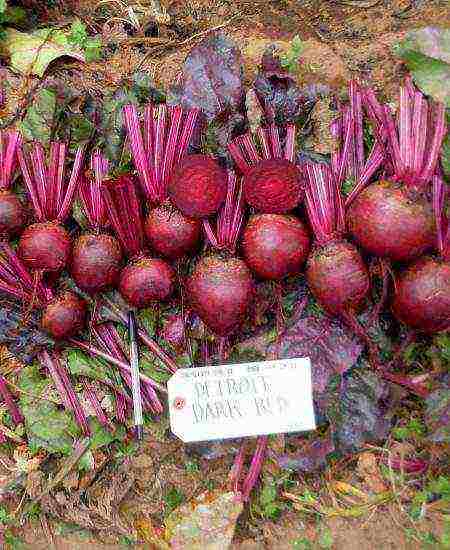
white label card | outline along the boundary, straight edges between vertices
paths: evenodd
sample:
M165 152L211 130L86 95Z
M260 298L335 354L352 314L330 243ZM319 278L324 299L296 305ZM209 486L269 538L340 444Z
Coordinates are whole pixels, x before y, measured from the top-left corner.
M316 426L313 407L310 358L290 359L194 368L179 369L168 382L168 393L171 431L185 442L192 442L303 431L314 430Z

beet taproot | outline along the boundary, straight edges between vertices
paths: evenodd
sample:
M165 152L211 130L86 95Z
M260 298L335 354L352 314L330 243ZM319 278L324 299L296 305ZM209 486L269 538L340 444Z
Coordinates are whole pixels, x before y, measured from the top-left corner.
M5 190L0 190L0 236L5 235L8 237L14 236L18 234L25 224L27 218L25 209L22 203L16 194Z
M84 300L72 292L66 291L49 302L43 312L41 323L42 328L55 340L63 340L71 337L83 330L86 321L87 311L87 305Z
M71 265L70 271L73 278L79 288L84 291L90 294L95 294L116 285L119 279L122 256L121 248L117 240L113 236L106 234L87 234L81 236L75 241L72 252Z
M60 272L66 265L70 255L71 249L71 240L69 235L65 228L58 224L50 222L34 223L25 229L20 238L18 245L18 254L27 267L32 270L46 272Z
M161 301L170 297L174 291L176 275L173 269L168 263L163 260L155 258L140 258L133 261L123 268L120 274L119 286L119 290L124 299L133 307L141 308L146 307L156 301Z
M251 217L244 230L242 238L242 250L245 261L252 271L260 278L277 281L289 275L298 273L305 262L310 248L310 239L308 231L304 223L298 218L292 215L268 214L258 214Z
M186 284L186 295L193 309L207 326L216 334L220 336L228 336L243 322L252 298L253 286L251 272L243 260L233 257L224 258L217 256L209 256L200 258Z
M151 209L148 214L145 221L144 228L145 234L152 249L157 253L171 260L175 260L187 254L193 253L198 247L200 242L202 230L201 221L197 219L187 217L177 209L170 205L164 204Z
M168 192L172 202L184 215L194 218L204 218L216 213L226 198L226 188L227 176L226 172L215 159L206 155L196 154L184 157L175 167L169 183Z
M395 261L408 262L418 257L433 247L436 237L436 228L431 203L425 195L413 191L401 184L384 180L370 185L359 194L350 206L347 212L347 226L349 231L358 244L370 253L379 257L384 257Z

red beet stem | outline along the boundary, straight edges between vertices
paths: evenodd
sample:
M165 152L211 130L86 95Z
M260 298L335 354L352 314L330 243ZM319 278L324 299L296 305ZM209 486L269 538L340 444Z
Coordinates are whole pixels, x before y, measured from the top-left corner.
M112 431L115 429L113 425L104 411L99 400L93 384L91 384L86 380L83 381L84 389L84 394L86 398L89 402L94 410L97 418L102 425L106 428Z
M160 204L166 200L168 182L174 166L186 153L198 119L199 111L195 109L185 110L178 106L169 106L162 104L157 106L151 105L146 107L144 115L143 128L140 123L138 113L135 105L130 104L123 108L124 120L134 164L136 168L140 184L147 199L154 204Z
M305 166L309 184L306 188L306 203L309 219L318 244L324 244L334 238L342 235L345 231L344 212L342 200L337 183L329 167L323 164L306 163Z
M106 207L111 223L116 233L122 247L130 257L134 257L142 253L144 246L144 237L140 206L132 178L128 176L121 176L119 179L103 184L102 189Z
M242 499L245 503L249 498L250 494L256 483L260 475L266 453L268 441L268 435L258 436L256 447L247 476L243 483L242 490Z
M267 128L259 128L257 134L260 144L262 157L258 152L255 142L250 134L245 134L234 139L228 146L229 151L240 171L245 174L249 169L263 159L268 159L283 158L294 163L295 151L295 139L296 129L295 125L288 125L286 128L286 137L284 149L281 144L279 129L274 123Z
M18 157L25 183L37 217L38 222L53 221L64 222L68 215L72 206L77 185L80 178L83 159L83 149L78 147L70 175L65 185L64 178L64 169L67 152L67 145L60 142L51 142L48 166L46 166L44 149L41 144L35 143L28 154L24 149L19 149Z
M229 170L228 175L227 193L225 202L218 213L217 218L216 231L214 231L209 220L204 220L203 225L206 235L212 247L221 250L226 250L232 254L234 254L240 231L242 227L244 215L242 191L242 185L233 171Z
M11 131L7 132L0 132L0 190L9 190L11 187L12 179L17 163L17 156L18 150L21 144L21 137L18 131Z
M47 301L47 293L43 286L39 277L33 278L20 259L7 242L0 240L0 289L11 296L23 301L36 301L42 304Z
M8 408L10 414L13 421L16 425L21 423L25 420L17 405L8 387L7 382L4 376L0 375L0 394Z
M109 161L104 157L100 151L96 150L91 154L90 165L91 174L87 176L83 174L79 188L79 194L83 207L84 212L92 229L98 231L104 228L108 225L108 219L101 191L102 181L107 174L109 169Z
M84 434L89 436L91 432L89 426L86 416L77 395L76 394L69 377L64 367L61 365L60 360L56 353L50 354L45 350L40 353L41 362L46 366L59 393L66 407L67 408L73 411L75 417Z
M142 327L138 325L138 336L140 339L149 349L168 369L172 374L178 370L178 366L174 360L161 348L157 342L150 337ZM117 320L123 324L127 325L127 314L122 311L116 304L106 297L104 297L104 303L109 311Z

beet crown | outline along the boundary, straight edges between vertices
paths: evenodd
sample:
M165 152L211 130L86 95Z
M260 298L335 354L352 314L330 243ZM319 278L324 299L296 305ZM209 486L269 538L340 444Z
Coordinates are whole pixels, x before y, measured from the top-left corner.
M226 196L226 172L212 156L196 154L184 157L176 166L171 177L169 185L169 195L172 202L184 215L195 218L205 218L217 212L224 201Z
M7 237L17 234L26 222L26 215L24 207L18 197L11 190L13 177L17 164L17 152L21 142L20 134L16 131L4 132L0 131L0 237L4 236Z
M259 154L256 146L250 134L238 137L229 144L228 149L236 164L244 175L243 190L246 202L261 212L270 213L283 213L288 212L296 207L303 197L300 172L294 163L295 125L288 125L286 129L286 140L284 150L281 144L279 129L276 125L272 125L268 128L260 128L257 133L261 146L261 155Z

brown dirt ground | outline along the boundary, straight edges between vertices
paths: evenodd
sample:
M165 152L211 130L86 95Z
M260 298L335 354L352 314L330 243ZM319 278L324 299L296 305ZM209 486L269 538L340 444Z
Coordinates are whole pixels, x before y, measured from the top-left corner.
M121 39L120 49L112 54L107 64L91 64L86 67L70 63L53 67L52 76L61 76L79 90L100 94L107 88L114 88L138 67L149 70L159 86L166 86L177 79L181 64L190 48L212 29L220 27L240 45L244 54L246 80L250 82L255 72L258 59L267 41L289 41L297 34L307 45L304 54L307 68L301 75L302 79L325 81L338 88L352 75L374 86L388 97L393 95L404 69L391 53L391 47L408 29L433 24L450 26L450 13L447 0L381 0L377 2L361 1L361 5L329 0L167 0L171 25L159 24L159 38L130 37L123 32L119 2L108 4L108 12L94 8L101 3L88 0L77 2L76 14L88 25L91 32L102 32L105 37L115 34ZM406 536L413 526L421 532L440 533L443 527L442 515L431 510L422 521L412 524L399 499L383 506L377 506L357 520L342 517L316 518L292 510L283 513L277 523L248 516L240 522L233 546L235 550L296 548L294 542L304 538L311 541L312 548L332 548L338 550L418 549L423 547L419 540ZM176 487L189 498L210 487L225 488L231 459L227 458L214 461L200 461L200 472L189 473L184 466L188 458L181 444L173 441L158 442L153 439L145 443L142 453L134 462L130 470L135 477L133 488L121 507L124 522L133 525L147 541L141 548L153 548L151 534L157 532L164 513L164 495L168 487ZM73 534L58 535L58 522L49 519L48 523L57 549L103 550L127 547L107 534L92 538ZM26 539L26 547L38 550L50 547L49 532L37 521L14 531ZM366 491L367 479L355 473L355 463L351 462L340 474L340 478ZM298 478L298 486L319 485L326 488L326 480L319 474L314 480ZM328 547L320 537L325 528L331 536L332 544ZM28 90L36 83L22 83L21 92ZM334 495L325 492L323 497L333 504ZM58 23L67 21L60 13ZM80 483L80 479L73 479L74 487ZM109 13L102 20L101 13Z

